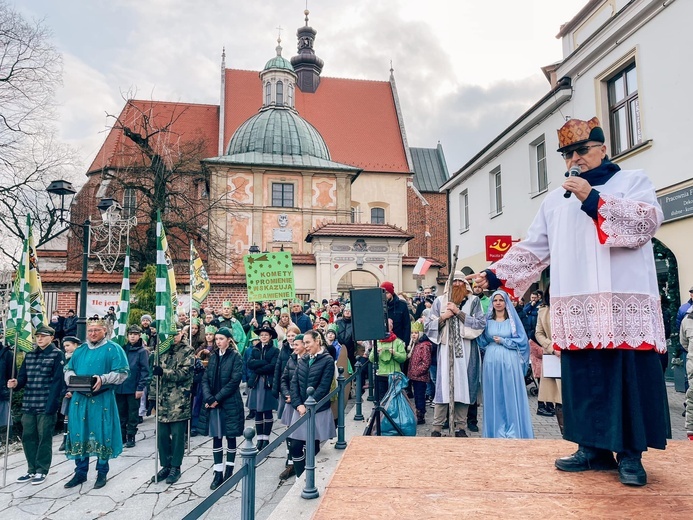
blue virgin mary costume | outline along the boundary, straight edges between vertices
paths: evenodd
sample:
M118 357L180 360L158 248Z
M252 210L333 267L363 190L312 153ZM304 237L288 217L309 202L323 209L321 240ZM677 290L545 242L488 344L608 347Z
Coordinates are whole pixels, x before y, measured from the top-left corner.
M105 461L119 456L123 449L119 415L112 385L120 384L126 379L129 372L129 364L122 347L112 341L104 339L95 345L86 342L76 349L65 367L66 383L71 375L84 376L100 375L106 390L96 395L89 395L78 392L73 393L68 411L69 423L65 446L65 453L68 459L81 459L92 457Z
M491 303L487 311L485 331L477 338L478 345L485 351L482 376L483 398L483 438L523 438L530 439L534 437L524 376L529 365L529 348L528 339L521 321L507 294L503 291L495 291L491 297ZM494 316L493 300L496 295L501 295L504 299L509 319L502 321L495 321ZM493 340L495 335L503 339L499 345Z

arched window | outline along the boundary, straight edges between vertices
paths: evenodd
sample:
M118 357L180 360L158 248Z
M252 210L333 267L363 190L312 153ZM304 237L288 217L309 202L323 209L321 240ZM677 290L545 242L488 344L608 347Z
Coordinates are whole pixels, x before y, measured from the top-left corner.
M267 81L265 88L265 105L270 105L271 101L271 83Z
M385 210L382 208L375 207L371 209L371 224L385 224Z
M281 81L277 81L276 86L276 106L280 106L284 104L283 99L283 84Z
M294 107L294 88L293 84L290 83L288 87L288 106L292 108Z

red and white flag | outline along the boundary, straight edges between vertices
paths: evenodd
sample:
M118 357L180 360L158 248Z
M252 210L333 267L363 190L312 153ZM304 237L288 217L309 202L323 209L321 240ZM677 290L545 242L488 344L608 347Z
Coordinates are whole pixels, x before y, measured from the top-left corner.
M418 261L413 270L413 275L421 276L425 275L428 270L432 264L432 261L427 259L423 257L419 257Z

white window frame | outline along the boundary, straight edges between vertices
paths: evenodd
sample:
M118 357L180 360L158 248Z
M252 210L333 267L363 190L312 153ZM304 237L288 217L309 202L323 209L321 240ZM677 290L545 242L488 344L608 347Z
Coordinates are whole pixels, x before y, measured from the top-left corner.
M490 204L491 208L490 217L492 218L502 214L503 210L502 191L502 174L501 167L498 166L489 172L490 188Z
M122 209L123 217L128 218L134 216L136 211L137 205L137 191L133 188L125 188L123 192L123 196Z
M530 196L535 197L548 191L549 182L548 175L546 139L544 133L542 135L530 143ZM540 156L540 151L543 147L543 157Z
M468 189L461 191L459 196L460 212L460 234L466 233L469 229L469 198Z

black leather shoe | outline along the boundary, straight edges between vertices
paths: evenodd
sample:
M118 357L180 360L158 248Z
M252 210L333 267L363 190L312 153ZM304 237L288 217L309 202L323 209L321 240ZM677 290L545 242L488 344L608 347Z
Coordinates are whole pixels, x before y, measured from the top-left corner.
M98 473L96 481L94 487L94 489L98 489L102 488L106 485L107 481L107 475L104 473Z
M210 486L211 491L212 490L216 490L223 482L223 473L220 471L215 471L213 481Z
M465 438L468 437L468 436L465 430L463 429L459 429L461 430L455 430L454 435L456 437L461 437Z
M623 457L618 464L618 469L619 479L622 484L632 486L643 486L647 484L647 474L641 462L640 458L632 457Z
M64 483L64 488L72 488L77 486L87 481L86 475L76 474L65 484Z
M555 460L555 465L558 470L569 472L578 472L591 470L604 471L616 469L618 467L612 453L605 450L601 450L580 446L576 452L570 456L560 458Z
M125 448L131 448L135 447L136 444L135 439L135 435L127 435L125 444L124 445Z
M477 424L469 423L468 425L468 429L472 432L479 432L479 428Z
M442 433L440 431L434 430L432 430L430 436L433 437L442 437Z
M233 474L234 470L234 466L226 465L225 467L224 478L223 476L224 480L230 479Z
M172 484L176 482L180 479L181 475L180 467L172 467L165 481L168 484Z
M163 467L157 474L155 477L152 477L151 482L161 482L165 480L169 475L171 471L171 467Z

